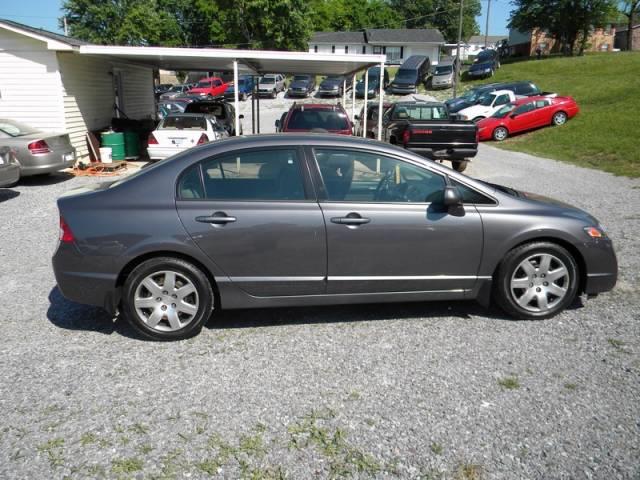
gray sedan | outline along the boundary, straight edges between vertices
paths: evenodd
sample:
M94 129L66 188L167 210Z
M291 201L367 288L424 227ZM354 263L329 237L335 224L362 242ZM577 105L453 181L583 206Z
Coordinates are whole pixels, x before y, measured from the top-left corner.
M43 132L16 121L7 119L0 119L0 145L10 147L14 150L20 169L20 175L25 176L50 173L75 166L76 153L70 142L68 134L59 134L47 132Z
M167 341L197 334L212 314L221 309L289 306L475 299L486 306L492 299L508 314L521 320L550 318L569 306L580 292L593 295L613 289L617 278L617 263L612 244L597 220L584 211L546 198L475 180L400 148L365 139L319 134L279 134L228 139L193 148L123 179L82 188L59 199L61 237L52 261L60 292L72 301L101 306L113 313L118 310L143 336Z

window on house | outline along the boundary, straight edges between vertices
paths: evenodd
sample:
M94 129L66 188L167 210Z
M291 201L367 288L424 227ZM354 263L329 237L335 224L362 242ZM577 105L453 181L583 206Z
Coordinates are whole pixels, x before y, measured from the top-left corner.
M362 54L366 54L366 47L364 44L362 47Z
M332 45L332 53L335 53L335 45Z
M345 45L344 50L346 55L347 54L349 53L349 49L348 45Z
M401 59L401 54L402 50L401 47L387 47L386 50L386 61L389 63L399 63Z
M318 51L318 47L316 44L314 47L314 52L317 53Z
M380 46L374 46L373 49L373 54L382 54L383 52L383 48Z

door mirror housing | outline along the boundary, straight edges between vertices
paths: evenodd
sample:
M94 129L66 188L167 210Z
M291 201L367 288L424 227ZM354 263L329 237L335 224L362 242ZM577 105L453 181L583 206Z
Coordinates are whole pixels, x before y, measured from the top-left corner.
M460 192L457 187L453 186L446 186L444 192L444 205L447 207L454 207L461 206L463 202L462 203L462 198Z

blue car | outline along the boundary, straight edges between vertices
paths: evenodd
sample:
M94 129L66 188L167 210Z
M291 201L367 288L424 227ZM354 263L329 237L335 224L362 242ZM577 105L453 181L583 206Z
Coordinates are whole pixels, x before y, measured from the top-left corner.
M253 77L249 75L244 75L239 77L238 82L238 95L240 100L245 101L248 96L252 94L254 88L254 84ZM224 93L225 99L233 99L235 94L235 85L231 82L230 82Z

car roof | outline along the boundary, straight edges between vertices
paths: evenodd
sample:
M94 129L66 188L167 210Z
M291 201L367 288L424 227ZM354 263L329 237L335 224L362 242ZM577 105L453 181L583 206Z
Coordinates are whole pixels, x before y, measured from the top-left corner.
M291 109L297 109L320 110L344 110L343 105L329 104L321 104L305 103L297 104L297 103L292 105Z
M432 101L428 101L414 100L410 101L406 100L408 101L402 101L396 102L396 105L400 106L401 105L410 105L431 106L442 106L445 104L442 102Z
M211 116L211 114L199 112L172 112L164 118L173 117L207 117Z
M513 91L504 89L498 89L500 90L495 90L491 92L487 92L493 95L497 95L508 94L513 94Z
M519 105L533 101L542 100L553 100L553 98L542 95L537 95L535 96L531 96L519 99L517 101L513 102L512 103L516 105Z

